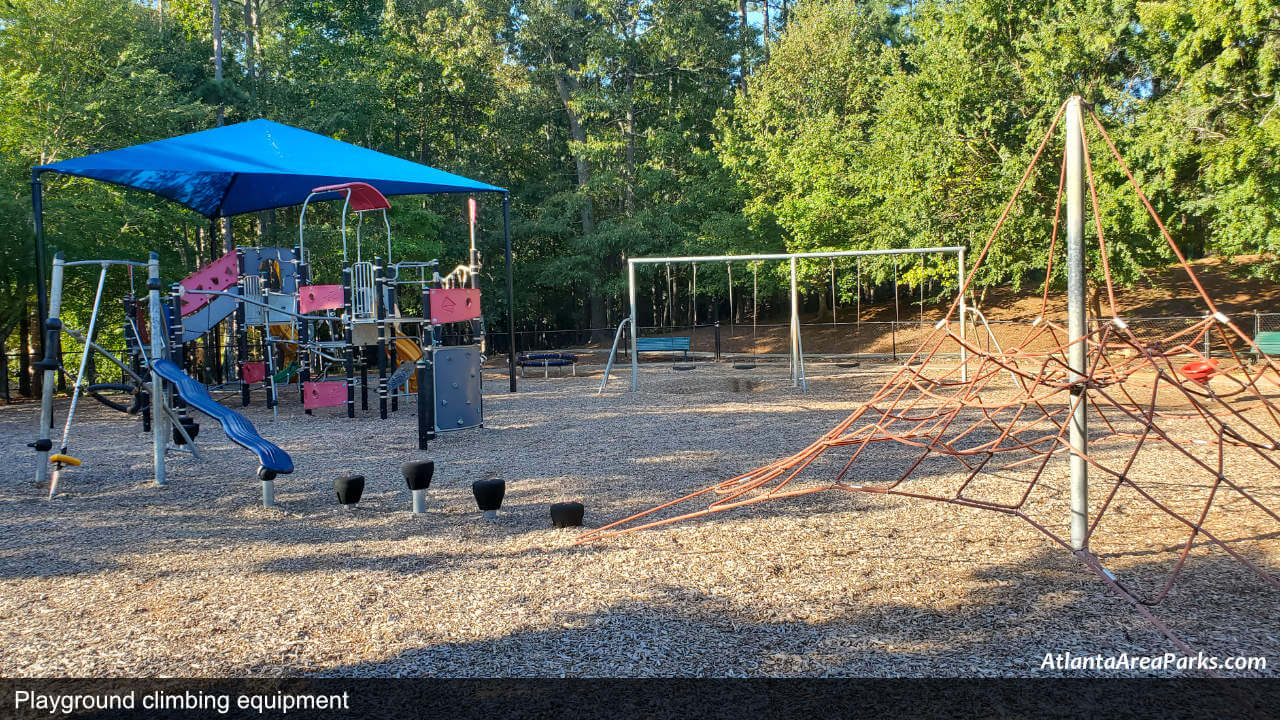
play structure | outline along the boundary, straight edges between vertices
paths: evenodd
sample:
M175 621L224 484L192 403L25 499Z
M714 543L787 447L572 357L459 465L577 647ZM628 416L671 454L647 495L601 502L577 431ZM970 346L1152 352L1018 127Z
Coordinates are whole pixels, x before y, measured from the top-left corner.
M421 448L438 433L483 426L481 365L485 333L478 282L480 267L474 242L475 202L469 203L473 242L468 263L441 277L438 261L394 259L388 199L369 183L355 182L314 187L303 201L299 216L298 244L292 248L240 247L178 282L174 291L182 309L183 343L203 342L201 357L216 357L219 333L235 336L234 378L238 379L242 405L248 406L254 384L264 387L267 407L276 408L281 387L293 383L306 414L328 407L344 407L347 417L355 418L358 390L361 409L370 409L370 368L376 368L378 416L386 420L404 397L418 396ZM320 284L313 281L311 252L307 246L307 209L316 203L340 200L341 283ZM366 213L379 212L385 238L385 255L365 256L363 231ZM354 238L348 236L349 214L357 215Z
M934 501L1016 517L1074 555L1189 656L1196 654L1148 609L1168 597L1196 546L1218 549L1275 589L1280 581L1259 564L1248 543L1274 536L1280 515L1258 496L1280 477L1280 368L1207 294L1095 114L1087 115L1140 202L1196 289L1208 314L1193 326L1154 338L1139 338L1120 313L1108 263L1081 99L1075 96L1060 108L943 319L916 351L871 398L799 452L581 535L578 542L589 542L760 503L835 490ZM957 334L949 320L962 310L965 289L982 266L1064 114L1065 146L1047 258L1041 311L1014 345L987 347ZM1168 529L1168 552L1176 557L1151 585L1105 568L1102 558L1123 555L1124 516L1139 506ZM1093 209L1100 265L1093 272L1105 294L1108 317L1089 322L1086 299L1085 190ZM1233 537L1226 509L1251 512L1272 534ZM1066 312L1055 312L1048 299L1058 253L1065 253ZM959 344L967 353L958 363L942 356L939 349ZM1210 336L1228 350L1214 359L1204 353ZM1058 240L1065 194L1066 253Z
M692 339L687 336L643 336L644 327L638 326L637 265L666 266L666 284L673 290L666 297L674 298L674 282L671 272L672 265L687 264L691 266L690 296L696 298L698 264L724 263L727 269L729 317L734 318L734 291L732 268L734 263L749 263L753 274L751 319L754 339L758 322L758 275L761 262L778 261L787 263L789 278L790 318L788 332L788 365L792 386L807 389L800 311L798 265L803 260L830 259L833 323L836 304L835 259L893 257L895 318L898 314L897 301L897 259L902 256L954 255L959 286L964 287L965 248L961 246L739 255L629 258L627 274L630 314L618 325L598 393L605 390L622 337L630 336L631 390L639 390L638 367L640 352L681 353L684 360L688 360ZM962 295L957 298L959 323L958 336L962 340L966 337L965 320L970 312ZM748 369L754 367L753 359L735 362L735 368ZM690 307L692 327L697 328L697 302ZM860 318L861 270L859 265L856 276ZM962 360L966 352L965 342L960 342L959 349ZM672 366L680 370L690 366Z
M86 394L113 408L142 416L144 430L152 432L156 483L165 484L164 460L168 452L185 451L200 457L194 440L200 426L186 414L191 409L217 420L229 438L257 455L265 505L273 503L275 476L293 471L290 456L262 437L247 419L213 399L210 389L237 389L241 406L248 406L255 386L262 389L275 418L282 393L292 387L307 415L320 408L341 407L354 418L357 388L363 409L369 409L370 368L377 368L378 417L386 420L404 398L416 398L419 449L439 433L483 426L482 366L487 338L479 285L480 256L477 250L477 193L502 193L508 301L512 291L508 196L500 188L263 119L37 167L32 182L36 237L38 310L45 331L41 336L45 385L38 440L30 444L39 452L37 480L45 483L52 468L51 497L65 468L81 463L67 451L72 423L80 398ZM85 177L140 189L172 200L209 218L211 238L220 236L217 219L260 210L299 206L299 237L294 247L235 247L172 285L162 284L158 257L147 261L54 259L47 303L44 282L44 228L41 174L49 172ZM468 260L441 276L437 260L393 258L389 196L410 194L467 194L471 242ZM107 274L112 267L147 270L147 299L131 294L123 299L126 353L120 358L95 343ZM308 208L341 200L338 212L342 250L340 278L315 278L309 241ZM64 270L90 264L102 268L89 326L84 332L64 328L61 317ZM64 332L85 344L58 453L52 453L52 394L59 367L59 340ZM122 383L84 384L86 365L94 352L120 367ZM373 255L366 251L366 215L376 215L381 236ZM515 338L508 302L509 390L515 391ZM132 393L128 406L105 398L107 391ZM353 213L356 222L353 238L347 229Z
M184 373L174 359L180 352L181 327L169 321L172 314L161 291L158 256L153 252L147 263L113 260L87 260L68 262L59 254L54 258L50 286L50 315L46 323L46 356L37 366L45 372L38 440L30 444L38 452L36 483L49 486L49 498L56 497L64 468L80 466L83 461L70 454L71 433L79 399L93 388L85 385L85 370L93 352L115 364L131 382L134 395L142 400L123 412L143 413L145 428L152 432L154 479L158 485L166 485L165 461L169 451L185 451L200 459L195 440L199 427L185 412L189 407L217 420L229 439L256 454L259 462L257 476L262 485L264 507L274 505L274 478L294 471L290 456L260 435L249 420L213 400L204 385ZM126 332L134 338L130 347L137 350L125 361L100 346L96 340L106 281L111 267L147 268L148 310L146 318L130 315ZM88 328L82 331L63 325L61 316L64 270L82 266L98 266L100 271ZM59 364L55 351L63 333L80 341L83 347L57 452L52 454L51 424L53 411L53 396ZM149 371L149 379L140 369L145 366Z

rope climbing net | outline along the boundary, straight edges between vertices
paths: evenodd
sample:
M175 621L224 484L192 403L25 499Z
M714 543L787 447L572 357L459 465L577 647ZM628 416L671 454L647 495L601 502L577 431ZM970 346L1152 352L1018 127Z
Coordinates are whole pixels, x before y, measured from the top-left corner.
M1266 529L1252 537L1275 537L1280 520L1273 506L1280 474L1280 369L1213 303L1092 109L1089 118L1209 311L1203 321L1156 338L1136 336L1118 312L1086 139L1084 163L1110 317L1076 338L1048 311L1067 165L1064 155L1039 314L1015 343L990 349L954 334L951 320L960 298L905 365L847 417L800 452L581 535L578 544L765 502L829 491L870 493L953 504L1019 518L1077 557L1184 652L1195 653L1148 609L1167 598L1194 547L1214 545L1276 590L1280 581L1228 535L1233 529L1228 511L1249 510ZM1123 505L1141 505L1145 523L1156 517L1176 541L1168 545L1171 562L1142 582L1116 578L1099 560L1099 544L1116 551L1131 539ZM1082 547L1075 549L1066 531L1066 456L1083 458L1095 480ZM965 288L983 263L1064 114L1060 108L974 262ZM1077 403L1087 403L1090 430L1086 448L1072 445L1070 427ZM1085 371L1073 373L1068 355L1078 343L1087 347ZM968 351L968 363L942 359L941 349L960 345ZM1203 353L1208 335L1228 350L1215 359Z

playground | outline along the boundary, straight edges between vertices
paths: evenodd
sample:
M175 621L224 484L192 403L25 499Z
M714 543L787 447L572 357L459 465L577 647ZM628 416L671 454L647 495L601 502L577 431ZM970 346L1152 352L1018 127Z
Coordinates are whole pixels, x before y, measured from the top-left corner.
M580 364L573 352L495 352L477 245L477 193L502 194L508 348L516 348L507 191L285 126L252 122L40 167L36 170L131 183L216 218L221 213L301 206L295 247L238 246L177 282L163 283L159 260L51 259L41 401L0 411L1 461L28 474L0 502L1 612L17 620L0 632L0 671L7 675L878 676L1042 675L1051 656L1269 657L1280 634L1277 426L1280 421L1280 332L1205 289L1093 112L1074 96L1062 105L984 242L966 246L627 258L628 309L605 355ZM1121 312L1101 221L1092 316L1085 300L1084 186L1097 206L1088 136L1104 143L1158 229L1201 312L1155 323ZM1062 120L1066 139L1042 283L997 332L969 288ZM440 259L396 255L387 194L468 195L469 257L444 276ZM862 262L891 262L893 322L866 326L868 353L841 352L838 343L862 332ZM830 263L831 326L803 329L799 283L807 262ZM698 323L697 266L724 264L730 325ZM130 282L116 322L125 347L115 354L95 342L108 274L125 268ZM766 261L789 280L789 322L759 324L756 273ZM66 274L97 267L96 293L84 328L61 314ZM311 204L326 206L341 238L341 267L317 254L305 221ZM287 151L228 173L217 147L256 141ZM837 261L855 264L855 319L837 322ZM918 321L904 325L898 281L905 265L917 268ZM734 307L733 263L752 268L750 327ZM655 325L682 316L672 265L689 266L689 332ZM925 321L927 271L955 292ZM90 356L107 361L121 383L85 381ZM654 283L636 280L645 265L668 278L661 302ZM1056 262L1066 266L1066 303L1052 287ZM73 364L58 350L64 335L83 348ZM382 221L373 250L362 251L362 231ZM1107 675L1149 673L1138 665L1091 669ZM59 375L73 380L69 400L54 393ZM311 270L328 265L334 284L317 284ZM1220 667L1234 674L1267 674L1267 667ZM122 159L160 174L118 170ZM35 227L42 240L37 172ZM222 195L190 193L211 183ZM316 166L315 147L333 156Z
M811 363L807 394L791 389L784 364L746 384L726 363L683 374L657 362L644 368L643 392L595 395L600 369L576 377L528 378L517 393L487 397L487 427L432 444L437 467L425 514L414 516L399 464L417 457L413 423L383 423L372 410L351 421L337 408L306 417L294 399L284 398L278 422L256 397L245 415L305 462L277 483L277 507L261 508L253 477L242 472L243 455L214 431L203 445L206 461L171 460L168 488L155 487L135 427L93 403L86 406L82 465L56 502L24 478L2 500L0 612L11 620L0 633L0 669L6 675L569 675L1036 675L1047 652L1161 654L1169 644L1134 608L1025 523L979 510L872 495L823 494L739 510L601 543L573 546L579 529L553 529L546 515L549 501L579 499L591 528L774 459L778 448L802 447L882 383L894 366L850 369ZM1211 654L1269 655L1280 630L1280 598L1236 562L1198 545L1174 593L1157 610L1190 645ZM1116 575L1154 585L1178 553L1165 524L1136 501L1121 507L1128 551L1103 558ZM507 480L507 496L496 521L480 518L469 484L492 474ZM344 511L333 499L332 478L346 473L364 473L369 484L355 512ZM30 431L33 405L0 408L0 434L15 439ZM1233 537L1275 532L1238 503L1230 503ZM893 469L887 446L864 459L867 478ZM1176 475L1170 456L1155 454L1137 472ZM0 462L25 468L28 450L9 441ZM1280 561L1273 543L1257 543L1256 561L1274 568ZM1065 518L1065 501L1045 497L1036 511ZM1255 482L1277 503L1274 476L1258 467Z

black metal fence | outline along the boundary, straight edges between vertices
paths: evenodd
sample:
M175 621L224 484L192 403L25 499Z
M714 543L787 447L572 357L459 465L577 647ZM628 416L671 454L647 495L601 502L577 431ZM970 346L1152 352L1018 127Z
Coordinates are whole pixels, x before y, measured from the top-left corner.
M801 347L806 357L867 357L895 359L910 355L936 327L936 320L912 321L813 322L801 324ZM749 356L786 358L790 351L790 327L788 323L722 323L640 327L640 337L689 337L691 351L695 356L716 358ZM1180 317L1124 318L1138 339L1145 342L1173 341L1196 345L1196 350L1215 357L1250 351L1246 344L1215 328L1203 333L1196 327L1206 322L1206 316L1184 316ZM603 363L618 328L601 328L525 330L515 333L518 352L561 351L571 350L595 352ZM967 330L972 343L992 350L1015 342L1029 325L1023 321L991 321L987 323L971 323ZM20 398L20 357L18 351L5 354L6 370L0 384L0 398L10 402ZM1252 313L1234 316L1236 324L1246 333L1280 332L1280 313ZM63 392L74 379L80 359L80 350L62 350L64 372L59 373L58 389ZM113 365L91 361L85 370L90 382L119 382L121 374ZM489 354L494 357L508 354L509 334L490 327ZM30 396L37 397L42 374L30 368ZM621 356L629 352L629 341L618 344ZM123 349L107 348L119 354ZM30 357L32 365L40 358Z

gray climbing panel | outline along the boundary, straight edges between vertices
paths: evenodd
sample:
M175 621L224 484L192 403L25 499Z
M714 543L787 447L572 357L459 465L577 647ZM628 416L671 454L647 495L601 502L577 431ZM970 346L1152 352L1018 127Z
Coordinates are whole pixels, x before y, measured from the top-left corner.
M439 433L481 426L483 421L481 372L482 373L480 345L437 348L433 351L433 364L436 408L435 412L436 428Z
M266 301L273 309L270 313L270 324L287 324L292 322L293 318L289 313L296 312L297 299L295 295L271 294ZM247 303L245 307L246 317L246 323L251 326L260 326L263 322L263 315L268 312L260 306ZM278 313L273 310L285 311Z

